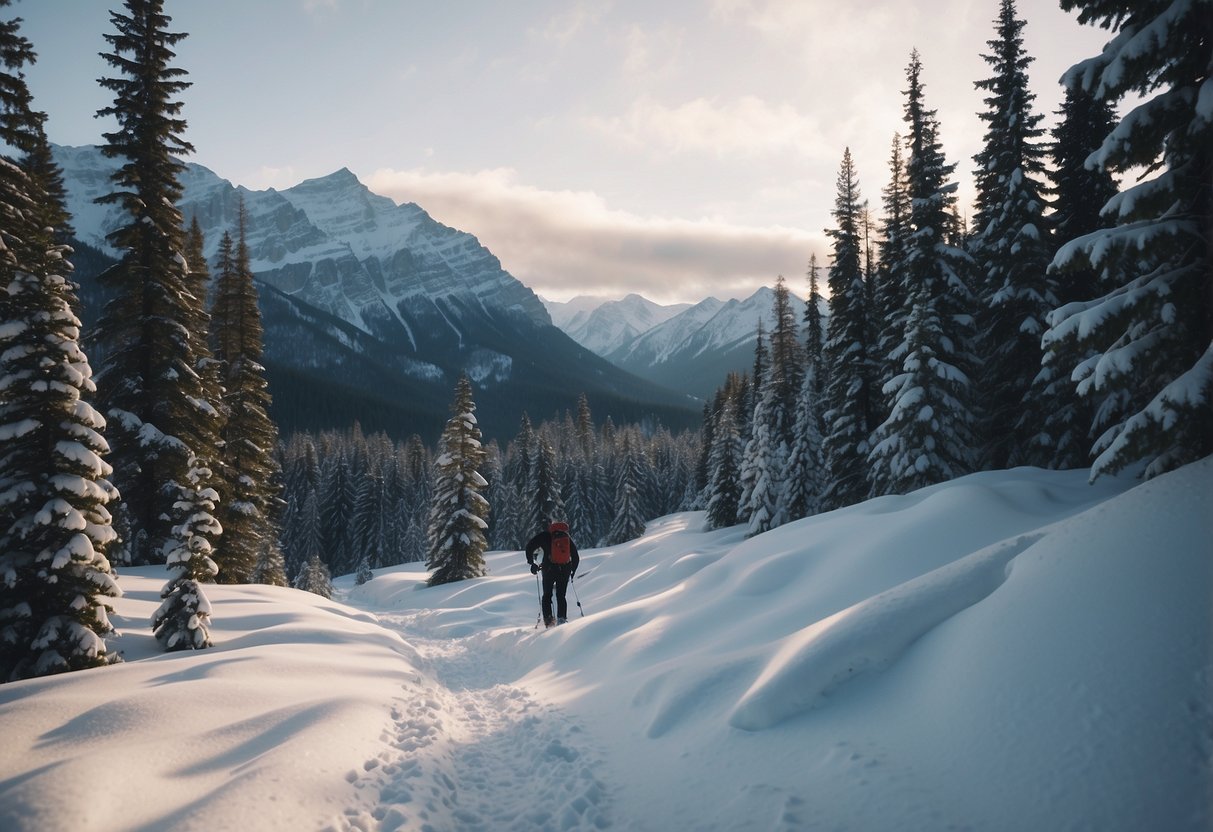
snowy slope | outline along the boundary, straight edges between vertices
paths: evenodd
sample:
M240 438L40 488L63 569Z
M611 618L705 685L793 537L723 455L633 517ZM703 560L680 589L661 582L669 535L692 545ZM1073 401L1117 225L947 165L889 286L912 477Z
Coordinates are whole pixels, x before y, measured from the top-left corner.
M0 686L0 715L7 739L0 751L0 828L361 829L815 829L898 830L979 829L1206 830L1210 824L1213 573L1213 459L1142 484L1126 479L1087 486L1083 472L991 472L811 518L745 541L740 528L707 533L697 512L662 517L636 542L585 553L576 589L586 615L555 631L534 631L536 585L517 552L489 555L489 578L429 589L418 566L381 571L363 587L338 582L346 607L288 590L215 586L217 648L194 655L155 655L142 622L151 611L155 578L124 574L120 609L126 665ZM85 808L70 809L60 797L101 789Z

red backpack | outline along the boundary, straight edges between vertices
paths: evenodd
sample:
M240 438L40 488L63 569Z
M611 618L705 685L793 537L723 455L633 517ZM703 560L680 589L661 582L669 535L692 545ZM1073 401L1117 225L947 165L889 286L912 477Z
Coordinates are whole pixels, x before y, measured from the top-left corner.
M550 559L553 564L568 564L571 559L569 529L568 524L563 522L554 522L550 524L549 531L551 535Z

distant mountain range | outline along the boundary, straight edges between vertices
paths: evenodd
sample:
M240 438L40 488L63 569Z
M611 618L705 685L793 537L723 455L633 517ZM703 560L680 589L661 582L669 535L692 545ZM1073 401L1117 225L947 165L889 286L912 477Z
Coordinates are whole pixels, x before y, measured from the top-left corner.
M630 294L620 300L605 300L582 296L565 303L544 301L554 324L576 341L600 355L607 356L622 346L630 343L639 336L689 308L692 304L660 305L635 294Z
M580 297L563 304L545 301L554 321L576 340L626 370L659 385L679 391L701 400L710 397L730 372L751 370L759 319L767 333L773 328L774 289L763 287L746 299L724 301L711 297L693 305L660 306L633 294L621 301L605 302L601 299ZM805 303L794 295L790 299L799 323L803 318Z
M440 431L458 372L466 370L476 384L478 409L487 435L512 437L524 409L537 421L574 409L579 393L586 393L597 418L659 421L677 429L695 425L699 406L682 395L624 371L554 326L543 303L470 234L440 224L414 203L400 204L373 193L347 169L282 190L253 191L233 185L201 165L189 164L182 178L184 194L180 207L187 221L197 218L204 232L208 257L217 250L223 232L235 230L238 201L244 199L252 267L261 285L267 365L277 420L283 429L345 427L358 418L366 430L384 429L397 436L416 431L431 443ZM63 169L77 237L84 244L75 259L88 315L96 315L101 300L91 279L114 253L105 238L123 219L116 206L97 206L93 200L112 189L110 174L118 166L95 147L55 147L55 157Z

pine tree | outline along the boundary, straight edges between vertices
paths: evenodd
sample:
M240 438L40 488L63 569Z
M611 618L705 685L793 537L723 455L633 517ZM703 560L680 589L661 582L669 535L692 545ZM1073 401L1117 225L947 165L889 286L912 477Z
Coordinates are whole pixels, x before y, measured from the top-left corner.
M458 381L449 419L442 435L439 455L435 463L435 484L429 524L427 568L433 571L428 584L432 586L487 575L483 554L487 546L485 538L490 507L480 492L488 485L478 470L484 459L480 429L477 425L471 383L465 374Z
M779 496L784 487L783 463L786 458L778 436L778 382L769 378L763 385L758 405L755 410L752 435L746 449L747 460L752 467L753 484L748 493L748 501L741 506L739 512L742 518L748 518L748 536L754 536L781 525L784 520L779 511Z
M189 304L190 320L188 324L191 348L196 362L195 367L205 398L201 411L207 418L195 421L195 429L200 432L194 441L198 447L221 448L224 428L229 412L226 406L222 363L213 356L209 339L214 327L208 308L208 294L210 290L210 270L204 253L205 239L197 218L193 216L184 237L184 254L186 262L187 289L193 301ZM221 513L229 500L227 484L229 477L225 469L225 461L220 453L216 452L213 467L222 499L217 508Z
M156 637L166 651L210 648L209 625L211 606L201 587L200 583L213 581L218 569L212 557L213 550L212 541L223 532L213 515L218 496L211 486L212 472L198 457L191 457L186 486L180 487L179 498L173 506L176 523L172 528L166 563L173 575L161 591L162 604L153 616L152 625Z
M313 593L327 599L332 597L333 590L330 571L317 554L313 554L305 563L293 584L294 588Z
M19 20L0 22L0 146L25 152L22 160L0 154L0 289L0 382L0 682L103 665L118 660L105 646L104 636L111 632L108 598L121 595L104 552L115 536L106 505L118 496L110 482L103 419L86 401L94 389L88 360L79 345L76 290L65 255L70 252L56 237L55 226L64 224L66 214L55 186L59 181L42 128L43 115L34 111L20 68L34 58L32 47L19 33Z
M370 561L368 556L364 555L359 561L355 576L355 584L360 586L373 579L374 576L370 566Z
M742 438L747 441L751 434L752 416L760 395L760 388L769 373L769 351L765 341L763 322L761 318L757 321L754 364L750 384L742 387L740 405L737 415Z
M523 412L519 432L514 442L515 453L506 476L515 485L515 506L516 510L511 538L520 542L529 539L534 533L542 528L544 518L540 502L535 498L536 490L535 476L538 451L537 439L528 414Z
M823 360L830 367L827 391L823 451L832 476L821 499L827 508L836 508L857 503L867 498L871 490L865 461L873 428L873 363L870 356L867 292L863 278L860 193L851 155L848 148L844 154L837 181L837 194L833 213L837 226L825 232L833 239L833 262L829 271L830 314Z
M1058 304L1047 270L1052 256L1043 185L1045 148L1039 141L1041 115L1033 112L1034 95L1029 91L1026 70L1033 59L1024 52L1022 32L1025 22L1017 18L1014 0L1001 0L995 39L988 42L991 53L983 56L995 74L975 84L987 92L986 111L978 115L987 125L983 149L974 156L977 189L976 232L969 247L979 275L978 331L982 335L977 349L984 360L979 383L983 405L982 454L986 469L1046 464L1049 457L1035 440L1052 405L1044 395L1044 388L1035 382L1043 358L1040 343L1045 317Z
M383 531L383 525L386 518L382 502L383 480L378 471L372 470L362 477L358 487L352 515L350 519L353 530L353 543L352 548L356 564L364 559L377 563L381 561L385 538Z
M285 558L279 541L273 538L262 540L262 548L259 554L253 578L254 583L284 587L289 585L286 572Z
M823 461L822 440L815 387L816 363L810 363L799 391L794 429L795 438L786 463L786 472L783 488L780 494L779 511L786 523L816 514L820 511L820 499L827 480Z
M1093 478L1142 462L1144 477L1153 477L1213 452L1213 190L1213 105L1209 93L1213 60L1213 19L1206 4L1171 0L1132 2L1062 0L1064 10L1079 10L1079 22L1096 23L1117 33L1100 54L1073 66L1064 77L1067 86L1079 87L1110 103L1131 92L1145 97L1106 138L1091 160L1112 173L1142 168L1148 177L1109 200L1102 213L1117 224L1068 243L1058 251L1053 264L1059 269L1078 268L1107 272L1109 291L1098 299L1067 304L1050 315L1045 348L1068 354L1081 394L1095 399L1099 435L1094 447Z
M356 495L355 479L351 469L351 464L344 453L339 451L326 460L322 485L320 491L324 501L319 507L320 513L321 547L327 564L338 574L347 574L354 565L352 536L353 529L349 519L352 514Z
M707 529L712 530L736 525L740 521L739 512L740 496L739 475L743 448L735 414L737 404L727 397L720 411L714 434L714 442L710 459L710 473L708 489Z
M181 103L172 99L187 87L182 69L170 66L174 47L186 35L167 31L171 19L162 13L163 0L125 0L126 13L110 13L115 32L104 35L113 51L102 55L120 76L100 79L103 87L115 93L114 104L99 111L98 116L117 118L118 130L105 134L104 155L123 161L113 177L115 190L98 201L122 207L128 221L107 238L122 253L120 261L98 279L112 293L96 333L105 348L106 362L99 376L99 392L109 420L114 449L115 479L136 536L130 556L135 563L149 563L170 539L172 505L187 484L189 454L212 452L202 441L217 415L208 404L209 395L198 376L195 331L205 312L190 290L180 211L175 207L183 192L178 178L185 166L176 157L193 151L182 137L186 122L180 118Z
M622 453L623 458L615 494L615 515L608 531L598 545L603 546L614 546L639 537L644 533L646 526L639 498L639 483L642 476L640 468L640 455L629 435L625 432Z
M592 459L595 453L595 439L594 424L588 399L585 393L580 393L577 405L578 409L576 427L577 442L582 453L587 459Z
M234 247L226 234L220 250L231 254L221 261L212 326L214 337L213 355L221 370L224 390L222 400L226 419L222 433L221 467L226 498L219 516L224 529L223 548L219 560L221 582L244 583L252 581L259 553L279 535L274 519L281 488L281 469L273 454L278 442L277 428L269 415L271 400L262 363L263 331L247 244L247 215L242 200L239 207L237 236Z
M909 313L909 293L907 265L912 233L911 223L912 209L905 167L901 151L902 137L895 133L890 158L890 182L882 191L883 218L880 225L879 262L876 273L876 285L872 290L875 339L875 388L879 394L874 405L874 418L881 422L889 416L883 387L900 372L901 361L890 358L903 342Z
M962 277L972 262L963 252L946 242L954 184L947 181L955 167L944 162L935 112L925 108L919 56L914 50L907 72L908 87L905 118L909 125L907 175L912 210L910 247L906 263L911 310L902 344L889 357L901 363L901 372L885 386L889 415L874 433L869 458L874 494L903 493L973 471L973 418L970 380L971 294Z
M809 281L809 293L804 315L805 331L805 359L806 367L816 368L814 375L814 396L823 396L825 387L822 369L824 362L825 330L822 321L821 306L822 298L819 288L819 268L815 252L810 258L807 274Z
M799 327L791 304L790 293L781 274L777 279L773 295L773 316L774 324L770 337L770 380L775 385L774 406L777 410L776 424L778 432L775 438L778 442L791 445L791 424L797 394L804 371L804 354L799 339Z
M1109 102L1098 99L1079 87L1068 87L1053 135L1052 151L1054 186L1052 190L1056 244L1060 245L1107 227L1109 223L1101 217L1101 209L1118 191L1113 177L1105 170L1087 168L1085 163L1115 126L1115 109ZM1087 467L1090 463L1091 427L1094 420L1094 409L1090 401L1079 395L1070 378L1072 366L1066 367L1066 355L1050 349L1044 351L1040 382L1050 405L1041 434L1034 440L1041 451L1051 454L1047 463L1050 467L1064 469ZM1063 273L1053 272L1058 306L1092 299L1098 295L1099 277L1091 268L1071 268ZM1088 351L1080 360L1091 358L1094 351Z
M534 508L529 514L539 520L533 528L543 528L543 521L566 520L566 512L556 468L555 454L551 445L547 440L539 437L536 442L531 479L531 498Z

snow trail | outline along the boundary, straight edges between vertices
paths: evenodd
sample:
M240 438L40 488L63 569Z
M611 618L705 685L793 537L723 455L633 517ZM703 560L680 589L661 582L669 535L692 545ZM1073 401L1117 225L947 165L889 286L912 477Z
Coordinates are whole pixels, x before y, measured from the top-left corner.
M608 803L609 791L597 774L602 768L603 754L587 745L589 738L578 723L557 706L537 700L531 693L508 682L517 676L497 651L475 649L478 639L416 638L407 623L412 616L382 615L383 625L403 631L419 655L419 665L437 684L419 675L407 684L382 738L385 748L346 778L369 796L367 806L349 809L333 829L387 832L394 830L549 830L563 832L606 829L612 826Z

